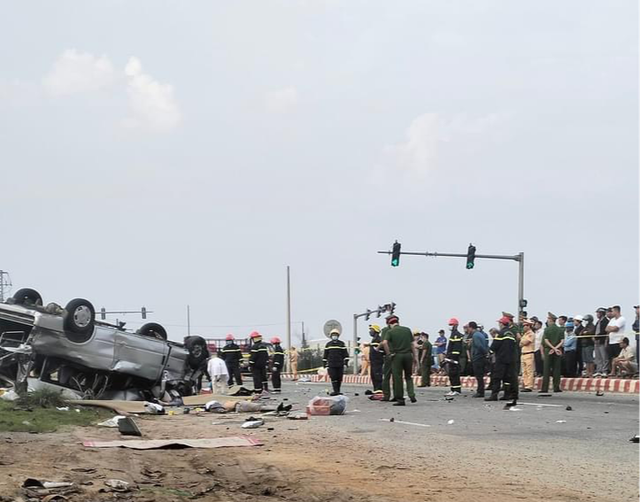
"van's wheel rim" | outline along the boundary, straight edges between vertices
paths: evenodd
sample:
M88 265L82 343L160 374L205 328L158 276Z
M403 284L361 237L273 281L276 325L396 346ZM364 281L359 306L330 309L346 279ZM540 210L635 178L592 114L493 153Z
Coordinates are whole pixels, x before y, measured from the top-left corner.
M74 324L80 328L84 328L88 326L91 322L92 314L90 308L86 306L80 306L75 309L73 314Z

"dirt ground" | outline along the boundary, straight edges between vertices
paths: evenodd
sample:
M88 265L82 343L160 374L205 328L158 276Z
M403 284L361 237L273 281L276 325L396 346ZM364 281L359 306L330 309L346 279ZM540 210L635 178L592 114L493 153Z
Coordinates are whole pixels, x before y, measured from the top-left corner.
M0 433L0 495L0 501L28 500L28 495L20 486L26 478L74 482L80 492L65 494L69 501L90 501L123 500L157 502L194 500L213 501L271 501L276 500L313 502L334 501L411 501L456 502L559 501L612 501L616 499L551 486L541 477L528 475L516 480L502 475L509 459L491 465L495 475L491 478L465 469L456 455L434 457L430 454L402 456L402 452L365 434L350 434L348 438L339 430L327 425L327 421L337 417L313 417L308 421L293 421L280 418L268 418L264 427L249 432L265 444L260 447L136 451L122 448L94 449L82 447L82 441L120 439L117 429L75 427L62 432L48 434ZM199 438L242 435L240 425L246 417L237 415L190 414L158 417L140 417L136 419L146 438ZM113 478L130 482L134 488L128 493L99 492L106 488L104 481Z

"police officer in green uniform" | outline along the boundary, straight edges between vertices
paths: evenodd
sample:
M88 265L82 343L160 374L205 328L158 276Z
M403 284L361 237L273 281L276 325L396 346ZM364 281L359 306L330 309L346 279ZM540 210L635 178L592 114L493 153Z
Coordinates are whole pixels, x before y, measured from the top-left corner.
M542 336L541 345L544 351L543 376L542 388L539 393L548 393L551 373L553 373L553 382L554 392L562 392L560 387L562 354L562 348L564 341L564 330L556 324L557 316L549 311L547 321L547 325Z
M385 352L385 356L383 366L383 376L382 385L383 397L382 401L389 401L391 396L391 387L392 365L391 359ZM395 320L396 324L398 321L398 317L392 314L385 319L387 324L386 328L383 328L380 334L380 341L381 347L384 347L384 343L387 339L388 333L390 329L390 322Z
M419 352L419 364L421 377L421 381L419 387L430 387L430 381L432 361L432 345L429 341L427 333L422 332L420 335L422 342Z
M386 334L386 338L382 344L388 359L390 359L391 363L393 379L393 395L394 406L405 406L404 394L403 377L406 383L408 395L412 403L416 402L415 393L413 383L413 364L417 357L417 350L413 340L413 334L411 329L399 325L399 318L393 315L391 319L387 318L387 322L389 329Z

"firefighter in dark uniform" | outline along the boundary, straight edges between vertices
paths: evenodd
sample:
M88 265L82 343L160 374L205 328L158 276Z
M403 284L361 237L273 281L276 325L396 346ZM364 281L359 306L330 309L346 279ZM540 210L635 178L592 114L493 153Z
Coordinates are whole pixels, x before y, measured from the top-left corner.
M250 334L250 336L252 343L249 362L253 378L254 388L254 392L258 393L262 391L268 391L268 382L267 369L269 357L267 346L262 340L262 335L255 331Z
M370 374L374 393L382 393L383 368L385 357L384 352L380 346L381 340L380 334L381 328L377 325L369 325L369 333L372 338L370 344L369 358L370 360Z
M271 378L273 386L273 391L279 393L281 392L281 373L283 369L284 363L284 352L280 344L281 342L280 337L273 337L270 341L273 346L273 354L272 369Z
M340 390L344 373L344 367L348 364L349 354L345 344L339 339L340 331L334 328L330 333L331 340L326 344L323 359L323 365L327 369L332 385L333 391L329 394L332 396L342 395Z
M449 325L451 329L451 333L446 353L446 360L449 378L451 387L451 391L446 395L450 396L456 396L461 394L460 367L460 357L463 350L467 350L463 346L463 336L458 330L459 321L455 318L451 318L449 321Z
M498 321L500 328L498 334L494 339L491 346L491 351L495 356L495 362L492 369L491 388L491 395L484 400L487 401L497 401L502 384L504 387L504 394L501 400L508 400L512 399L515 403L518 397L518 381L516 368L518 343L516 337L516 330L515 326L507 316L503 316Z
M229 376L227 384L230 386L234 385L234 378L237 385L242 385L242 380L241 376L240 363L242 359L242 352L239 346L235 342L235 337L231 334L226 335L226 344L220 351L220 358L224 361L228 371Z

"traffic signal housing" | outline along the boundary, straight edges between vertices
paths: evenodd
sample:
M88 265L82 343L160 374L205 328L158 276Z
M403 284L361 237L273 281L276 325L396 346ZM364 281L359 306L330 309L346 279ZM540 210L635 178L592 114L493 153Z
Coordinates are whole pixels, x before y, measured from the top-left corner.
M394 245L393 243L391 262L391 266L395 267L399 266L401 250L401 244L397 241L395 241Z
M474 268L474 264L476 251L476 247L471 244L470 244L468 248L466 264L466 268L468 269L472 269Z

